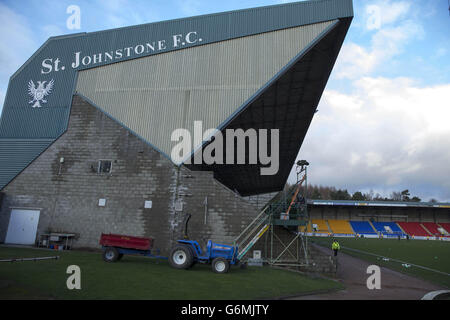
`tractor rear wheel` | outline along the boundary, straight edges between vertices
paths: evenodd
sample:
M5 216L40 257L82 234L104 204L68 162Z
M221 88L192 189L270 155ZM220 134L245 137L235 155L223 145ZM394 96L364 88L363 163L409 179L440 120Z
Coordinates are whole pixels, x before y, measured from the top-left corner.
M114 247L108 247L103 250L103 260L106 262L116 262L119 258L119 251Z
M212 262L212 270L216 273L227 273L230 265L229 266L229 262L226 259L222 258L218 257L220 258L215 258Z
M191 250L189 247L181 245L177 245L172 249L170 254L169 257L169 262L172 267L179 269L187 269L191 267L194 261L194 258Z

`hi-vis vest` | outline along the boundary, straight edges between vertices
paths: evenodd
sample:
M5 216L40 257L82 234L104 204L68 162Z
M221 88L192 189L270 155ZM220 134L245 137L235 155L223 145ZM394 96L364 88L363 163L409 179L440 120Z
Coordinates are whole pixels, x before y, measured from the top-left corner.
M333 242L332 245L332 250L339 250L340 248L340 246L338 242Z

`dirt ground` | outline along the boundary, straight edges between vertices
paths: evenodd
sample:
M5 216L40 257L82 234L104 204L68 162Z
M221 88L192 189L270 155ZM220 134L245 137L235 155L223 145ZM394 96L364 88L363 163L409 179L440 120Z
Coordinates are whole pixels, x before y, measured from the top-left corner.
M428 292L445 289L445 288L427 282L383 267L381 267L381 289L377 289L369 290L366 285L366 281L371 274L367 274L367 267L372 264L340 252L338 256L338 263L337 280L343 284L347 289L331 293L296 297L290 299L299 300L419 300ZM317 248L328 254L332 254L331 250L329 249L314 245Z

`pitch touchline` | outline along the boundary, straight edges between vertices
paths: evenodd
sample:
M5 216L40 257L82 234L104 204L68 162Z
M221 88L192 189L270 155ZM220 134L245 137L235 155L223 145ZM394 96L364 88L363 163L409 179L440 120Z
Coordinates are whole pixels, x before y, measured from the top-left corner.
M374 256L384 258L397 262L407 264L430 271L446 275L446 276L450 276L450 274L448 273L436 270L426 267L418 265L413 264L408 262L406 262L399 260L371 253L355 249L342 246L343 249L347 249L348 250L357 252Z

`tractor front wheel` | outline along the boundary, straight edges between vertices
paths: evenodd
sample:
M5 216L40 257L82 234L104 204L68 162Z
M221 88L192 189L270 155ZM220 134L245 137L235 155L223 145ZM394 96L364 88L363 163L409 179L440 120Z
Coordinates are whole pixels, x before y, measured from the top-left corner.
M194 261L194 258L191 250L187 246L179 245L173 248L169 256L169 262L172 267L179 269L187 269L191 267Z
M227 273L230 265L229 266L229 262L226 259L222 258L215 258L212 262L212 270L216 273Z

